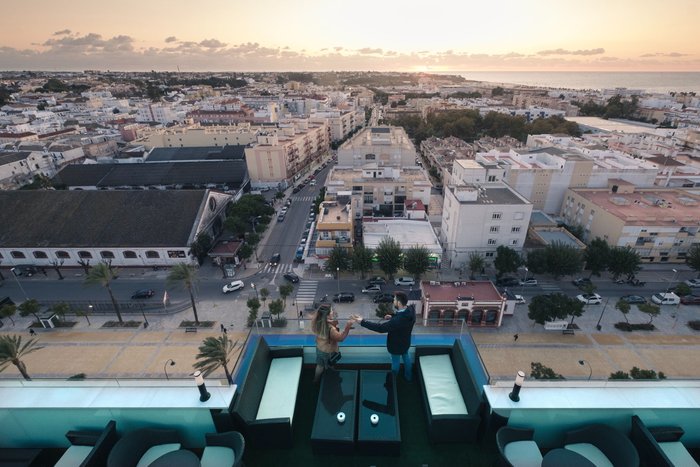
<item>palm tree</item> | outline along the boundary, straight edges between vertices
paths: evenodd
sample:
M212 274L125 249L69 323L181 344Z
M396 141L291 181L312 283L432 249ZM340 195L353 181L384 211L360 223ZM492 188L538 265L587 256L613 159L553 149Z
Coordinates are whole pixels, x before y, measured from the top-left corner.
M231 385L233 381L231 373L228 368L233 353L239 342L232 342L225 333L218 337L206 337L199 349L199 353L196 357L197 361L194 365L195 370L201 370L205 377L220 367L223 367L227 380Z
M88 271L84 283L86 285L93 285L98 284L105 287L108 292L118 319L119 323L124 323L121 315L119 306L110 287L111 281L115 279L117 271L116 269L111 269L106 263L98 263Z
M19 371L26 380L31 380L26 370L26 366L20 359L31 353L44 347L42 346L36 346L37 338L31 338L22 345L22 338L18 335L2 335L0 338L0 371L4 370L10 363L16 366Z
M167 277L166 282L168 285L179 284L183 286L188 290L190 297L196 325L199 325L198 316L193 292L193 288L198 279L198 271L194 266L184 263L179 263L173 267Z

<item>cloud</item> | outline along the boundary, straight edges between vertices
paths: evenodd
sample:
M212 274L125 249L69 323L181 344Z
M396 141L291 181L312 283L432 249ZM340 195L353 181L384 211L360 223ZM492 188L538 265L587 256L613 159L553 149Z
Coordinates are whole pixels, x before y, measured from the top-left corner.
M344 50L344 48L339 46L335 46L337 47L334 47L334 49L336 52L340 52L340 51Z
M170 36L165 38L165 42L168 43L177 42L178 38L174 36Z
M367 48L358 49L357 52L364 55L379 54L380 56L383 52L384 51L380 48L371 48L365 47Z
M204 47L214 49L222 48L226 46L227 44L220 41L216 39L207 39L202 41L198 44Z
M670 52L666 53L658 52L656 53L647 53L640 56L641 58L660 57L678 58L683 57L689 56L689 54L687 54L676 52Z
M540 51L536 54L541 56L556 55L571 55L584 56L599 55L605 53L605 48L600 48L581 50L568 50L559 48L557 49Z
M65 29L63 30L57 31L53 33L53 36L68 35L70 35L72 31L69 29Z

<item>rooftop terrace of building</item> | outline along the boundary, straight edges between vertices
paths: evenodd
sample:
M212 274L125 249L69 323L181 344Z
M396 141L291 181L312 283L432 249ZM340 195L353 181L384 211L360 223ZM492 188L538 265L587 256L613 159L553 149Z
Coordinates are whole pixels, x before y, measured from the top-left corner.
M396 183L412 181L414 185L421 184L431 185L430 180L424 170L418 167L404 167L400 169L398 178L387 176L383 178L377 177L364 177L362 168L345 167L341 166L334 166L329 174L328 179L329 183L336 181L341 181L346 183L381 184L386 183L388 180ZM386 169L386 173L392 173L392 172Z

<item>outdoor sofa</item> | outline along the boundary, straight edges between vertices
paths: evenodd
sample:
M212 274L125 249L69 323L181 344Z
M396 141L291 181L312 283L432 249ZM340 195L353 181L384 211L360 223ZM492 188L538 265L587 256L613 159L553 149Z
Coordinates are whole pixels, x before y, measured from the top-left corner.
M682 466L686 467L698 466L698 464L692 457L680 440L684 434L684 430L678 426L647 427L642 420L635 414L632 418L632 423L631 438L645 466L662 467Z
M108 422L103 430L86 430L70 431L65 435L72 445L66 451L55 465L55 467L86 467L101 466L105 465L109 454L118 439L116 428L116 422L112 420Z

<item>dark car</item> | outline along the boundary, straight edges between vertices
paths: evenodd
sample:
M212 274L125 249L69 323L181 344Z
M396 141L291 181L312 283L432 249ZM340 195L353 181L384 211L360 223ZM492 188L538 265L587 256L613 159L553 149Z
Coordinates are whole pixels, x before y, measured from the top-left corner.
M270 262L269 261L270 266L276 266L280 263L281 257L280 253L276 253L271 257Z
M285 279L293 283L298 283L300 280L299 276L293 272L288 272L283 275L283 276Z
M592 282L590 278L578 278L574 280L573 279L572 284L580 288L583 288L592 285Z
M500 277L495 283L499 286L509 287L521 285L519 279L511 277Z
M680 302L685 305L700 305L700 296L692 295L688 295L681 297L681 298Z
M18 265L11 268L11 272L16 276L23 276L30 277L39 272L39 270L35 265L31 265L21 264L23 265Z
M295 187L294 187L292 191L294 194L298 193L301 189L303 187L297 186Z
M131 299L145 299L153 297L155 294L154 290L150 289L141 289L136 291L132 294Z
M392 303L394 300L394 295L390 293L377 293L373 298L373 302L376 303Z
M630 304L643 304L647 302L646 298L642 296L638 295L625 295L620 298L620 299Z
M337 303L348 302L354 302L355 296L354 298L354 293L348 292L342 292L334 295L332 301Z
M370 278L368 281L368 285L384 285L386 284L386 280L382 277L378 276L377 276Z

